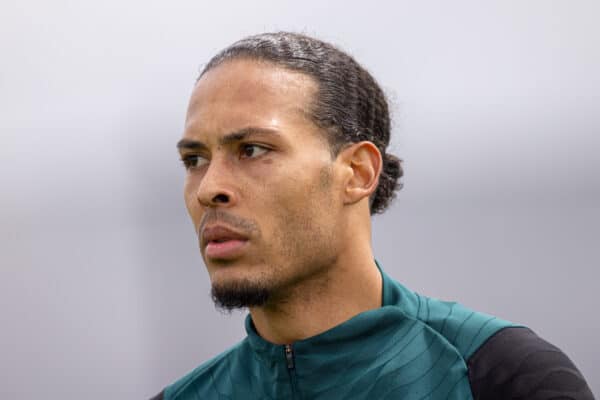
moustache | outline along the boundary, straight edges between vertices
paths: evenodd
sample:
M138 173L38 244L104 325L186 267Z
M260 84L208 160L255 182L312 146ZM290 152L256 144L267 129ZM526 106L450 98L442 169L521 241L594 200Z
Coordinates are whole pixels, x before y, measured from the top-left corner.
M223 223L231 228L235 229L248 236L254 236L261 232L260 231L256 222L238 216L222 210L210 208L208 208L202 217L197 234L200 235L206 225L210 223Z

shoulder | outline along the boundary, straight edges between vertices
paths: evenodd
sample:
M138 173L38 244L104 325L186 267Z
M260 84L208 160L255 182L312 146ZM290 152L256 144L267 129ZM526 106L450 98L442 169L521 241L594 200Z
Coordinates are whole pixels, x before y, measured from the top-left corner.
M388 294L390 303L396 305L408 316L417 320L440 340L445 342L447 346L452 347L460 356L464 360L468 359L488 338L503 328L516 325L510 322L485 313L472 310L458 303L441 300L416 293L397 282L388 278L386 290Z
M584 378L572 362L560 349L541 338L528 328L520 327L508 327L500 330L489 338L468 360L469 379L474 399L505 399L509 398L546 399L593 399L593 396Z
M463 359L467 359L492 335L504 328L511 326L516 326L513 323L482 312L472 310L458 303L444 301L416 294L419 304L417 313L417 317L440 335L452 345L462 357Z
M206 398L207 395L212 394L214 398L219 390L219 385L223 383L221 377L229 370L231 363L238 363L243 358L249 354L247 340L243 340L233 347L202 364L166 388L151 400L183 400L201 398Z
M593 400L593 395L585 379L565 353L527 328L481 312L474 311L458 303L444 301L420 295L403 287L401 306L407 314L418 320L437 336L439 340L444 341L458 353L466 365L469 381L474 399L498 400L524 398L537 400L554 399L570 399Z

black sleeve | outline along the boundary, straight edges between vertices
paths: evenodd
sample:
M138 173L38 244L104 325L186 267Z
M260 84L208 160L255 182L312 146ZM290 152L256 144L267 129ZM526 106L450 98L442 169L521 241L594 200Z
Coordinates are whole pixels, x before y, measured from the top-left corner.
M469 378L474 400L526 399L531 400L565 400L569 399L580 400L594 400L593 395L584 378L569 358L558 348L542 339L529 329L520 327L509 327L499 331L487 340L468 360Z
M164 390L162 391L150 399L151 400L163 400Z

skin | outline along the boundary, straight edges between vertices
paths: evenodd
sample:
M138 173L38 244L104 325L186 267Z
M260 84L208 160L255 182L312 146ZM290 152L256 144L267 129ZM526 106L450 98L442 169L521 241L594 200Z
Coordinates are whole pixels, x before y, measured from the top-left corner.
M249 308L255 328L264 339L277 344L289 343L322 333L362 312L381 306L381 277L374 263L370 240L371 231L368 198L375 190L382 165L380 153L371 142L350 143L333 159L322 131L306 115L317 88L316 82L309 76L268 63L243 58L223 63L204 74L195 87L190 100L180 152L187 166L184 190L185 203L199 238L202 256L213 286L222 288L253 285L268 288L272 294L267 304ZM222 224L249 237L235 256L222 259L208 256L202 245L202 227Z

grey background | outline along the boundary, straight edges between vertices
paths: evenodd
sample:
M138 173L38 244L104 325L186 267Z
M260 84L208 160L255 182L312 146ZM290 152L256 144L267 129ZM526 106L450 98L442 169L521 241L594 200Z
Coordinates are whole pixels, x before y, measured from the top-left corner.
M242 313L225 316L215 311L208 297L208 282L181 196L183 176L174 145L181 133L187 100L200 65L219 49L247 34L278 29L302 31L336 43L354 55L376 76L392 100L395 120L392 150L405 160L405 187L389 212L374 219L374 246L378 260L392 276L421 293L458 302L527 325L566 351L584 373L596 394L600 394L597 297L600 235L600 115L600 6L594 1L315 2L87 1L3 1L0 7L0 399L144 399L243 337Z

